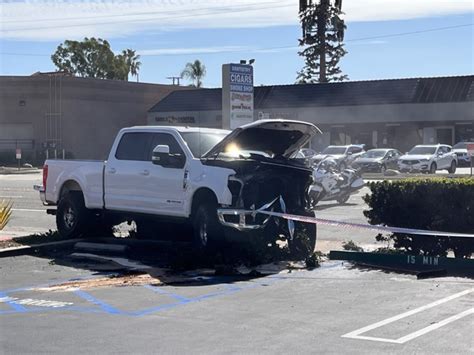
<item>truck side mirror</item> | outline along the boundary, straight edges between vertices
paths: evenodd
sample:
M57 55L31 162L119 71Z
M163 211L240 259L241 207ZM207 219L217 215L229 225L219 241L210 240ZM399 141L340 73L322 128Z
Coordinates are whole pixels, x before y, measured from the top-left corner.
M164 166L168 164L169 160L169 154L170 150L168 145L158 145L153 149L152 158L152 163L156 165L160 165Z
M180 169L184 167L186 160L185 155L177 153L175 154L170 154L170 150L168 145L158 145L153 149L152 160L153 164L162 166L166 168L176 168Z

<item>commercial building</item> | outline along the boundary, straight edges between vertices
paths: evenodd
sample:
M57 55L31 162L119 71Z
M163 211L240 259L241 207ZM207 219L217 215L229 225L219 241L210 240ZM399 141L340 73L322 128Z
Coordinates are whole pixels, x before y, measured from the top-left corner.
M330 144L365 144L369 147L393 147L405 151L417 144L428 144L441 143L452 144L464 140L474 140L474 74L468 76L382 80L300 85L264 86L254 87L254 119L271 118L283 118L307 121L316 124L324 133L311 143L313 148L319 150ZM222 89L199 89L197 90L172 92L148 111L148 125L189 125L222 128Z
M47 155L61 157L64 152L67 157L86 159L105 159L117 131L123 127L146 124L147 110L172 91L180 89L176 86L149 84L111 80L103 80L68 76L61 73L41 73L31 76L0 76L0 165L14 162L16 148L22 149L23 161L41 163Z

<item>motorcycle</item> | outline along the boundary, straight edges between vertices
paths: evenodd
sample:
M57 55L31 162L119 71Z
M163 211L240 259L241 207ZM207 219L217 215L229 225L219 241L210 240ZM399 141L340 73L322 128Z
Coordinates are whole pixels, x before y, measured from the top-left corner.
M309 189L309 196L311 204L315 206L321 201L336 200L339 204L343 204L348 201L350 195L364 187L365 184L358 171L353 169L348 168L338 171L336 162L329 158L325 158L314 166L313 174L314 182Z

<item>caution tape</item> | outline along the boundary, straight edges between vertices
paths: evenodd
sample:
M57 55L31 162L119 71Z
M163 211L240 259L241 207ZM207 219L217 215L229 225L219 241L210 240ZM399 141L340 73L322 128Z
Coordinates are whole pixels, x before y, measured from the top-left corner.
M268 211L261 209L257 210L251 211L248 212L264 214L270 216L279 217L288 220L298 221L307 223L328 225L336 227L353 228L371 230L382 232L400 233L405 234L444 237L474 238L474 234L470 234L449 232L428 230L423 230L377 225L362 224L338 221L306 216L302 216L291 214L278 212Z

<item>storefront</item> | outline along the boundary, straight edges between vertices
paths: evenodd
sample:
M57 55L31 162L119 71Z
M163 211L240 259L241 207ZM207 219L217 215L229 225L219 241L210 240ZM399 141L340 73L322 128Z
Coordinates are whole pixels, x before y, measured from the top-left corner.
M405 152L417 144L434 144L439 143L454 144L460 141L474 139L474 75L470 76L402 79L299 85L267 86L255 87L254 98L254 119L282 118L307 121L315 124L323 131L323 135L316 138L311 144L313 148L319 150L330 144L365 144L369 147L393 147ZM163 124L164 117L187 117L187 122L172 121L168 124L184 124L208 127L222 127L221 96L221 89L203 89L184 92L172 92L148 111L148 125Z

